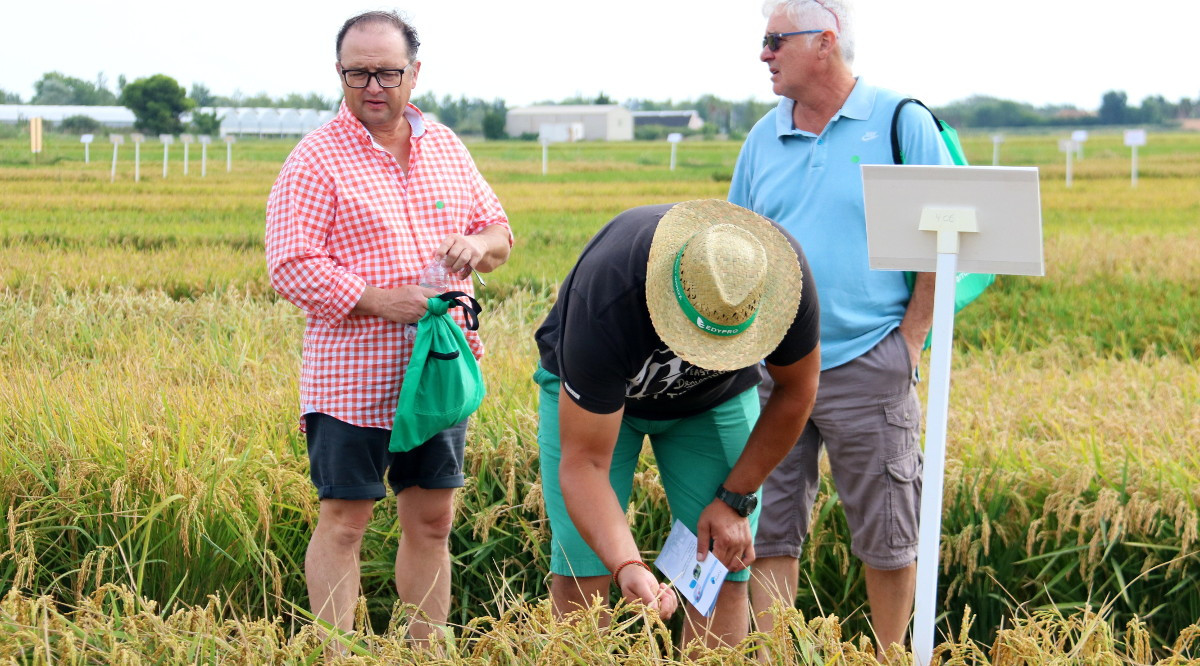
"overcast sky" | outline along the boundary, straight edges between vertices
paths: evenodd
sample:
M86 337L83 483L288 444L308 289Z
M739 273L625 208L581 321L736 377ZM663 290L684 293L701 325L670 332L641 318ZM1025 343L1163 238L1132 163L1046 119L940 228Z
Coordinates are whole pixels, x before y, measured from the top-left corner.
M272 2L217 0L181 3L154 0L7 2L0 44L0 87L29 101L42 74L54 70L93 82L101 71L114 91L118 74L129 80L164 72L188 88L201 82L216 94L340 94L334 69L334 37L343 20L363 9L395 9L407 14L421 35L419 92L506 100L510 108L538 101L603 92L618 102L631 98L684 100L708 93L727 99L772 99L767 69L757 58L765 23L758 0L608 0L600 3L559 0L410 0L397 5L303 0ZM1096 110L1105 91L1125 90L1132 105L1159 93L1171 101L1200 97L1196 28L1200 23L1200 2L1188 1L1114 4L1073 0L1016 0L991 4L968 0L857 0L858 51L854 70L867 80L939 105L980 94L1042 105L1063 103Z

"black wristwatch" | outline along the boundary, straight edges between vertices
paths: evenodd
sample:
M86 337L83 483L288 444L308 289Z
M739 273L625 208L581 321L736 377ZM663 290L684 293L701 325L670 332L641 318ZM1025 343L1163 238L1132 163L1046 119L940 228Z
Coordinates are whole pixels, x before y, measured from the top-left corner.
M742 517L747 517L758 506L758 496L754 493L742 494L735 493L726 489L723 485L719 485L716 493L716 497L727 504Z

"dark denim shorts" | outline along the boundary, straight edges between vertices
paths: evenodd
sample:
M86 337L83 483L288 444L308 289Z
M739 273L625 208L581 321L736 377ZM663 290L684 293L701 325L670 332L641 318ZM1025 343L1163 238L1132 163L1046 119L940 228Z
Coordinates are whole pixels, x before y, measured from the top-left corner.
M413 486L429 489L459 488L464 485L463 467L467 419L439 433L420 446L406 452L393 453L388 450L391 430L355 426L321 413L310 413L305 416L311 480L316 487L319 499L378 500L386 497L385 478L395 494Z

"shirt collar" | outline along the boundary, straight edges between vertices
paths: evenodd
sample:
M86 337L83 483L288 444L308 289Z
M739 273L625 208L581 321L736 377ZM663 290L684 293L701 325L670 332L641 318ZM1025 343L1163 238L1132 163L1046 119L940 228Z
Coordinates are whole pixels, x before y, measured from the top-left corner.
M373 136L350 110L343 99L335 120L344 127L353 135L365 142L379 147ZM412 139L418 139L426 133L426 126L423 114L415 105L409 103L403 113L412 130Z
M875 88L869 86L864 83L861 77L856 77L856 83L843 105L831 119L831 124L842 117L858 120L865 120L869 118L875 101ZM775 122L777 135L781 137L794 135L809 134L796 129L793 125L792 117L795 101L784 96L776 108Z

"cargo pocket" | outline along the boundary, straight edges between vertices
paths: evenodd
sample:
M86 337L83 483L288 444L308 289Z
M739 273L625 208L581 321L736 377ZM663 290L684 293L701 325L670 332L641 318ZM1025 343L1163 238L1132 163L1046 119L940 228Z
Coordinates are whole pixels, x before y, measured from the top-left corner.
M919 416L916 401L912 400L908 393L900 398L884 404L883 408L887 422L894 426L914 431L917 425Z
M889 523L888 544L894 548L907 548L916 545L918 538L918 520L921 484L922 458L919 450L913 449L884 460L888 493Z

